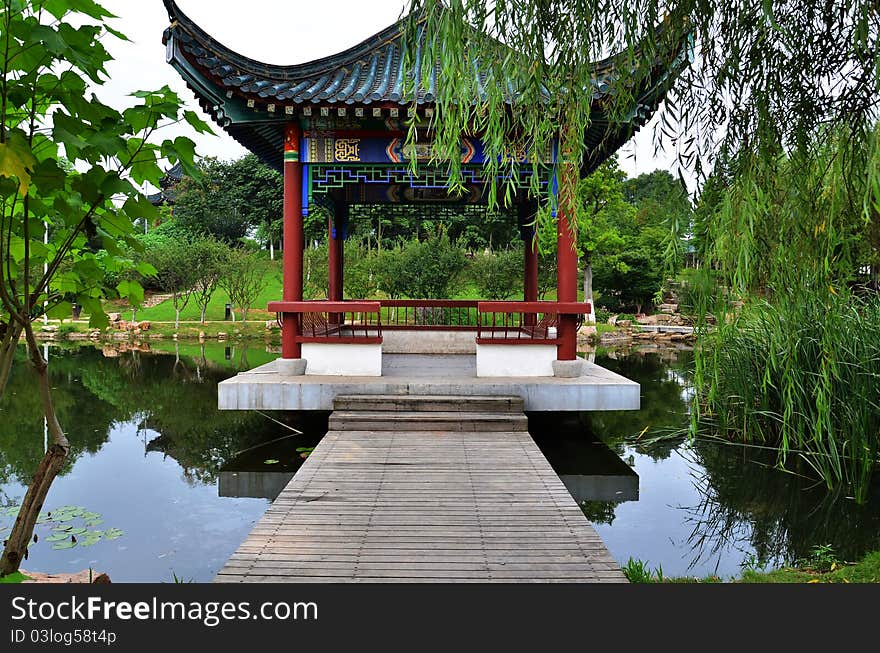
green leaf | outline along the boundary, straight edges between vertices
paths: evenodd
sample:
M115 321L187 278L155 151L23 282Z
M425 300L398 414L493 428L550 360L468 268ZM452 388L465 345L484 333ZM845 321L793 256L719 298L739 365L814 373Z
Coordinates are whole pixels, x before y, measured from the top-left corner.
M195 112L189 110L185 110L183 115L185 120L199 133L214 134L210 126L205 121L201 120Z
M278 464L280 461L276 459L269 459L262 461L267 465L271 465Z
M65 302L60 302L50 307L47 311L48 318L59 319L67 318L71 316L72 307L70 302L64 301Z
M125 534L122 530L115 528L110 528L104 532L104 538L108 540L113 540L117 539Z
M45 542L59 542L68 540L69 536L65 533L60 533L52 535L45 538Z
M18 178L18 191L22 196L26 194L31 181L31 173L36 165L36 160L26 139L19 130L8 131L6 143L0 142L0 176Z
M76 542L68 540L69 541L55 543L52 547L53 550L59 550L70 549L76 546Z
M117 286L117 290L121 298L126 298L132 304L139 305L143 302L144 296L144 291L140 284L132 280L122 280Z
M65 181L67 174L63 169L59 167L57 161L53 159L46 159L38 162L31 176L31 183L36 186L39 191L47 194L60 189L64 188Z

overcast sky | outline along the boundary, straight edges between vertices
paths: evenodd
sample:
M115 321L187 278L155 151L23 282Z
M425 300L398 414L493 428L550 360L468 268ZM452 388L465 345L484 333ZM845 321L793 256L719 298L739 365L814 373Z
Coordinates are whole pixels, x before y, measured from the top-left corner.
M331 55L354 45L396 21L404 8L404 0L325 0L316 2L265 0L179 0L178 5L193 20L220 42L241 54L257 60L275 64L296 64ZM127 94L135 90L151 90L166 85L177 91L190 108L201 114L193 95L173 68L165 62L165 51L160 39L169 23L162 0L102 0L102 4L118 17L110 24L131 38L126 43L109 36L105 44L115 59L108 67L109 81L98 93L103 101L118 108L132 104ZM671 169L671 155L654 156L651 122L620 152L620 165L631 176L661 168ZM241 157L246 151L212 122L218 136L197 135L194 131L175 128L167 132L168 137L184 133L195 141L199 155L230 159Z

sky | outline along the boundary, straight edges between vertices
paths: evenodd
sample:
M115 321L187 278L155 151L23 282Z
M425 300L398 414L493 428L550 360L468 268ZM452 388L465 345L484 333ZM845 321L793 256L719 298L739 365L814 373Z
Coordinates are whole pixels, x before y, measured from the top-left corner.
M274 64L297 64L334 54L354 45L396 21L405 7L403 0L326 0L315 2L300 0L236 0L178 0L178 7L217 40L238 53L256 60ZM150 90L167 85L178 93L188 107L210 122L209 117L202 113L192 93L175 70L165 62L165 50L161 41L163 32L169 23L163 2L159 0L102 0L101 4L118 17L109 23L128 37L132 42L123 42L108 36L104 44L115 60L107 66L109 81L95 92L102 101L118 109L134 103L128 94L136 90ZM620 152L620 166L631 176L662 169L672 169L673 154L654 153L652 120ZM176 126L168 129L163 137L186 135L195 141L197 154L227 160L242 157L247 151L212 123L217 136L201 135L190 129Z

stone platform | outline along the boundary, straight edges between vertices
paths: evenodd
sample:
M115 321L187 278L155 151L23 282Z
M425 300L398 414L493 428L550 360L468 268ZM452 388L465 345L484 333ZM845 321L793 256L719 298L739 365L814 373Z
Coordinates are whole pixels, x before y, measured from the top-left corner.
M640 388L638 384L598 365L585 361L582 375L574 378L542 377L501 377L481 378L476 376L476 356L468 354L384 354L382 358L382 376L363 377L302 375L290 376L279 374L274 361L221 382L218 387L218 405L221 410L301 410L332 411L336 396L357 394L396 395L514 396L522 398L525 411L582 411L637 410L640 406Z

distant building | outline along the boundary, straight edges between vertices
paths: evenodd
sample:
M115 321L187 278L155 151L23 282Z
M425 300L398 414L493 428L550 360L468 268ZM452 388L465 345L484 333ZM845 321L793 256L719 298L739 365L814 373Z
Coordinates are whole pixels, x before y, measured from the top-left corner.
M155 206L172 205L175 203L177 192L176 188L182 179L183 173L181 164L179 162L166 171L160 182L160 190L156 193L147 195L147 199Z

